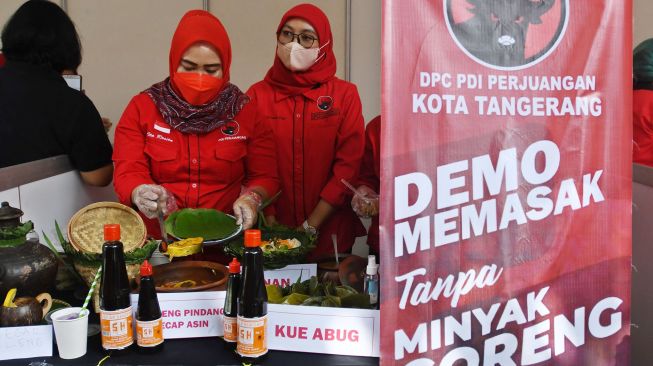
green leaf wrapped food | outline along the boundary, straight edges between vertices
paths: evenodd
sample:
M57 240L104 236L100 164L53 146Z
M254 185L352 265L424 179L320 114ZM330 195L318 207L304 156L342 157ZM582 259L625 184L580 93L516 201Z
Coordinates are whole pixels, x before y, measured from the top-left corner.
M263 248L263 263L265 269L279 269L291 264L304 263L306 257L309 252L315 248L315 238L310 236L306 233L275 225L274 229L263 229L261 236L263 242L268 242L274 240L297 240L300 245L296 247L292 248L281 246L276 247L273 249ZM243 245L243 235L241 234L228 242L224 247L225 253L241 259L244 250Z
M309 279L304 281L299 280L290 286L281 287L277 285L267 285L266 289L268 296L268 302L275 304L282 304L308 306L329 307L340 307L370 309L370 303L369 295L359 293L352 287L343 285L337 286L332 282L320 283L315 275Z
M183 239L194 237L202 237L205 241L225 238L233 234L239 229L234 218L220 211L213 209L200 208L196 209L187 208L172 213L165 221L165 227L167 232L177 238Z

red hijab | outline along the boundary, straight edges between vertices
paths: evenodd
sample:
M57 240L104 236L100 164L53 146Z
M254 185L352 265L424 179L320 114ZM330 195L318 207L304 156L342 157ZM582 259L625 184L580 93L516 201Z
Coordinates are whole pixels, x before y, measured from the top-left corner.
M193 10L186 13L180 21L173 37L169 57L170 77L163 81L155 84L145 91L151 98L164 119L173 128L187 134L204 134L216 129L235 117L249 100L239 88L229 82L229 73L232 55L230 42L226 30L218 19L208 12L201 10ZM207 104L198 106L189 104L181 97L178 89L174 84L173 77L181 61L183 54L190 46L201 41L206 42L215 47L221 59L224 83L221 90L215 99Z
M0 54L0 67L2 67L5 63L5 58L1 52Z
M201 10L191 10L184 15L180 21L175 31L172 41L169 57L170 77L175 73L180 63L184 52L192 45L198 42L206 42L212 45L217 50L222 62L223 78L226 84L229 80L229 73L232 56L230 41L227 33L223 25L215 16L208 12Z
M311 89L317 85L328 81L334 77L336 72L336 60L333 51L333 39L329 21L326 15L316 6L309 4L300 4L287 11L282 18L277 29L277 35L289 19L295 18L299 18L304 20L310 24L316 31L321 49L318 61L306 71L298 72L292 72L285 67L275 52L275 57L273 65L265 76L265 80L271 84L278 91L287 95L297 95Z

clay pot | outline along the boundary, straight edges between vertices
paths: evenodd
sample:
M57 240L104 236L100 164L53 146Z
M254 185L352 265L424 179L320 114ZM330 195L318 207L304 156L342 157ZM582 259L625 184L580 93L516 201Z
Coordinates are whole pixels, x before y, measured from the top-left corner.
M11 288L16 288L20 294L31 296L45 292L53 291L56 278L58 263L55 254L45 246L36 241L24 240L23 244L8 246L0 246L0 294L6 294ZM20 218L24 213L20 210L12 207L6 202L1 202L0 207L0 227L15 227L20 225Z
M0 326L4 327L21 326L27 326L39 323L49 311L52 304L52 297L47 293L42 293L35 297L21 297L14 300L15 307L7 307L3 306L0 311Z

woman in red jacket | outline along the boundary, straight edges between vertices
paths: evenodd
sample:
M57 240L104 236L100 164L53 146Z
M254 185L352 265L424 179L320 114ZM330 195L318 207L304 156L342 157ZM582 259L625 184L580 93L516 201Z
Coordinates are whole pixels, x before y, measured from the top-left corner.
M633 98L633 162L650 166L653 166L653 38L646 40L637 46L633 52L633 85L634 89Z
M278 190L275 153L271 131L259 116L254 102L229 81L231 48L228 36L220 21L208 12L196 10L186 13L179 23L172 40L169 58L169 77L134 97L127 107L116 128L113 160L115 164L114 185L120 201L129 206L135 205L145 218L149 233L159 237L159 228L154 219L162 208L166 215L172 205L164 203L174 200L179 207L213 208L226 212L233 212L245 228L253 226L260 203Z
M381 116L378 116L368 123L365 132L365 150L358 180L358 185L357 190L360 194L355 195L352 200L352 206L357 215L361 217L371 217L372 221L368 231L367 239L367 243L370 249L370 254L379 255L379 197L378 192L380 192L380 136Z
M277 29L277 49L274 63L263 80L252 86L247 94L259 102L259 106L272 127L276 142L281 190L281 194L274 207L275 220L285 225L299 227L308 232L319 232L318 246L311 256L314 259L333 252L332 235L337 235L339 252L350 250L356 236L365 235L364 228L349 206L350 195L340 179L352 182L357 175L364 148L364 122L361 112L361 102L355 85L336 78L336 62L333 50L333 41L328 18L319 8L308 4L302 4L290 9L283 17Z

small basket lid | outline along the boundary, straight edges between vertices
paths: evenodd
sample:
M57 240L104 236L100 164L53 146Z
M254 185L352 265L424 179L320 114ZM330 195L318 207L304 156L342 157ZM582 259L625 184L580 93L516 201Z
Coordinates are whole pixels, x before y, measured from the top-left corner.
M146 237L146 227L141 217L131 208L116 202L99 202L87 206L78 211L70 220L68 226L68 238L72 246L77 250L81 252L96 253L102 253L102 245L104 242L104 224L119 224L121 227L121 241L124 247L124 252L128 252L140 247L145 243Z

